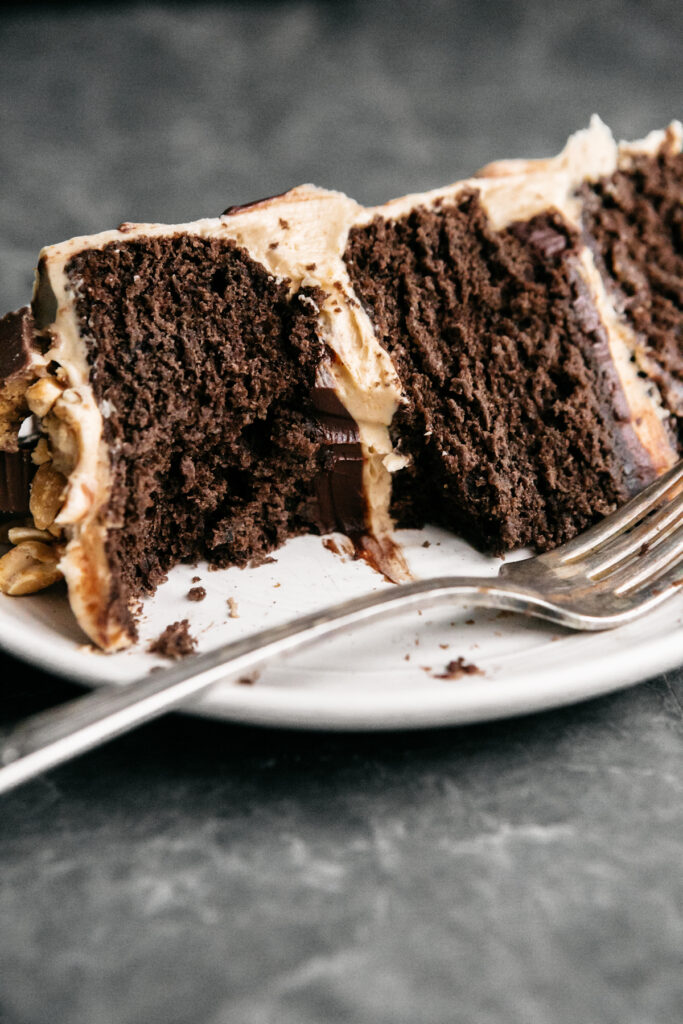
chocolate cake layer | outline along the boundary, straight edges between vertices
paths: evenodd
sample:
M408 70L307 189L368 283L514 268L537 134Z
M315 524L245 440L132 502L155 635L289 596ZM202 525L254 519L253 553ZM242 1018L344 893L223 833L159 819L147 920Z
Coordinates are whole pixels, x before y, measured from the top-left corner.
M636 355L642 371L658 384L665 405L678 419L679 440L683 444L683 246L683 153L670 151L666 143L656 155L634 155L624 168L606 178L582 188L584 227L595 249L598 266L611 286L616 303L636 332L639 344Z
M410 467L395 475L392 510L401 525L419 525L431 521L461 533L483 548L501 551L529 543L544 550L563 541L612 508L648 479L648 461L626 423L628 412L600 335L599 320L573 272L578 236L558 215L550 212L499 231L492 230L475 189L463 191L452 205L418 208L397 220L376 219L351 231L346 256L350 277L399 373L408 403L396 413L391 430L396 449L410 457Z
M113 480L109 501L102 514L108 529L106 546L112 574L111 603L129 630L135 629L128 608L131 597L152 592L171 565L182 560L206 558L215 565L241 565L259 559L290 536L309 530L316 522L314 487L324 443L310 397L323 347L316 333L316 291L305 288L289 298L286 282L278 282L232 241L180 234L113 243L75 255L66 267L91 365L91 383L104 419L104 438L109 448Z

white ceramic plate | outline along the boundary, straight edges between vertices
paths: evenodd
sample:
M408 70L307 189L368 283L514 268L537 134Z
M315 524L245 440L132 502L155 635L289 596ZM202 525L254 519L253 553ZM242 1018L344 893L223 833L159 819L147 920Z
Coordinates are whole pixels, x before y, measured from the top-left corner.
M250 685L230 681L217 685L189 710L230 721L311 728L374 729L429 726L481 721L565 705L625 687L683 663L683 593L643 619L619 630L596 634L571 634L552 625L511 615L461 607L428 610L348 632L263 669ZM201 651L348 597L390 586L365 563L332 553L317 536L294 539L276 554L276 561L255 569L209 572L206 567L179 566L144 609L140 643L132 650L109 656L93 651L74 623L64 593L58 590L24 598L0 597L0 645L21 658L89 686L124 684L162 663L145 649L167 624L188 617ZM415 576L454 574L496 574L501 561L481 556L463 542L440 530L402 531L398 536ZM477 666L482 674L439 680L448 662L460 657ZM201 603L190 602L186 595L198 575L208 595ZM227 598L236 600L239 618L230 618Z

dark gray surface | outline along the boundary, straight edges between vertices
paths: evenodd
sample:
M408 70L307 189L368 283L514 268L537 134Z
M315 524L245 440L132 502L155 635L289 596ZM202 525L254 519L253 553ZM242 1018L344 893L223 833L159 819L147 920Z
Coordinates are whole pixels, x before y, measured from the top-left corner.
M179 718L155 724L2 800L0 807L0 1023L155 1024L308 1024L367 1021L382 1024L677 1024L683 1017L683 828L681 800L683 673L677 672L618 695L563 711L485 727L382 736L319 736L243 729ZM637 136L681 113L681 4L581 2L571 4L303 3L36 8L23 3L0 22L0 298L3 309L26 300L39 245L133 219L179 220L218 213L230 203L272 193L304 180L339 188L366 202L451 181L495 157L550 154L597 109L619 136ZM1 657L4 723L73 694L72 687Z

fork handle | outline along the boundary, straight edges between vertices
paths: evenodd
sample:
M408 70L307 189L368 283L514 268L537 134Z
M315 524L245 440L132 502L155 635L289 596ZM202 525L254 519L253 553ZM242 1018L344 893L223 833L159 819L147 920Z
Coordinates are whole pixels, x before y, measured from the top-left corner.
M363 625L418 607L429 607L460 600L484 607L492 607L531 614L566 624L566 617L538 594L526 588L494 579L490 580L474 577L445 577L417 581L341 603L257 633L186 660L182 663L150 674L120 688L105 688L28 718L9 734L0 748L0 793L5 792L51 768L184 704L214 683L227 677L238 677L268 660L353 626Z

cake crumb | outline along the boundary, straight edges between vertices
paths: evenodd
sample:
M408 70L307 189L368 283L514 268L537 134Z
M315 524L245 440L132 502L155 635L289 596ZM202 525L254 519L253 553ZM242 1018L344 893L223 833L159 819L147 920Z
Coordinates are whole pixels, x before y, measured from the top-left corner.
M306 265L305 269L312 272L313 271L317 269L317 264L314 262L311 263Z
M148 652L172 659L178 659L194 653L198 641L189 633L189 619L184 619L167 626L159 636L148 646Z
M239 616L238 603L235 598L231 596L227 599L227 603L229 608L229 618L238 618Z
M406 661L410 661L410 654L408 653L404 655L404 660Z
M475 620L471 618L466 620L465 619L465 624L469 625L473 625L475 624Z
M424 548L428 548L432 546L431 545L430 541L426 540L420 545Z
M250 686L255 684L259 677L259 672L254 672L249 675L242 676L236 679L235 682L238 685Z
M203 601L207 595L206 589L202 586L194 586L188 591L187 596L188 600L195 602Z
M279 225L282 230L289 230L290 226L289 222L283 218L281 216L279 219Z
M467 663L463 657L459 657L456 659L452 660L447 664L443 673L438 674L433 678L442 679L454 680L466 675L484 675L483 671L473 663Z
M439 644L440 649L441 649L445 650L449 648L450 645L448 644Z
M200 583L201 581L201 577L197 576L193 576L191 581L193 584Z

